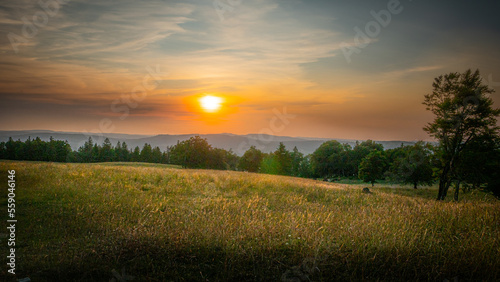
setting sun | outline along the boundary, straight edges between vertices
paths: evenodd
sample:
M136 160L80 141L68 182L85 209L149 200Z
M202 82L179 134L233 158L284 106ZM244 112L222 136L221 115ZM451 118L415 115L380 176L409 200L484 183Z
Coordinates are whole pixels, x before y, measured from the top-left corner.
M222 101L223 100L219 97L211 96L204 96L199 100L202 108L206 111L209 112L214 112L220 109Z

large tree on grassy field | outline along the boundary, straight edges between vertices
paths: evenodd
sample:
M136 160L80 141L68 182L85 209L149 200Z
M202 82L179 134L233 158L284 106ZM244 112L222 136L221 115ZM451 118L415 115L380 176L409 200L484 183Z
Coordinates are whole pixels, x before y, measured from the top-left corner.
M451 73L435 78L432 93L425 96L424 104L435 116L434 120L423 129L439 141L438 153L440 158L439 190L437 200L444 200L452 182L456 181L456 187L455 199L458 199L458 193L460 184L459 171L467 168L462 161L466 157L466 152L471 153L472 148L471 144L498 137L499 129L497 125L497 118L500 114L500 109L494 109L492 99L487 95L495 91L483 83L479 71L473 71L469 69L463 73Z
M370 182L374 186L375 181L383 178L388 166L387 158L385 156L384 152L376 150L368 154L361 162L359 166L358 174L359 178L365 182Z
M412 146L403 146L391 151L392 156L393 158L390 166L389 173L390 178L399 182L407 184L413 184L414 189L417 189L417 185L432 185L434 179L433 176L433 164L432 160L433 156L433 146L420 141Z

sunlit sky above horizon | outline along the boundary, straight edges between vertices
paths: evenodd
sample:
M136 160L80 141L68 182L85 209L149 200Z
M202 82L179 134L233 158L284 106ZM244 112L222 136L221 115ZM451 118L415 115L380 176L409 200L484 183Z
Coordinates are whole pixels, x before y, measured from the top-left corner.
M486 84L498 91L492 95L496 108L500 107L500 1L410 1L244 0L222 0L224 11L216 8L213 0L181 1L66 1L56 10L54 4L45 11L37 1L1 1L0 6L0 130L45 130L145 134L231 133L238 134L262 133L286 136L387 140L431 140L422 129L433 118L422 103L425 94L430 93L433 79L442 74L479 68ZM389 11L388 3L395 11L379 30L374 29L374 12ZM214 111L199 102L206 96L219 97L221 102ZM373 36L356 41L357 28ZM357 51L345 58L345 46L355 47ZM39 26L31 26L34 16Z

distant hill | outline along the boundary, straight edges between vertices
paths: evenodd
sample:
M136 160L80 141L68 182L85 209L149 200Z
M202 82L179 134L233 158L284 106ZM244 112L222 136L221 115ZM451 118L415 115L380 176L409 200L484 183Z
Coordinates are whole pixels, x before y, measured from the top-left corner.
M342 143L346 143L354 147L356 140L342 139L295 137L252 134L244 135L238 135L226 133L218 134L197 134L175 135L142 135L122 134L106 133L102 134L75 132L63 132L44 130L30 130L26 131L0 131L0 142L7 141L11 137L15 140L24 141L30 137L33 139L39 136L42 140L47 141L52 137L56 140L67 140L74 150L78 149L90 136L97 143L102 144L105 138L108 137L114 146L118 141L127 143L128 147L132 149L136 146L142 147L145 143L150 143L153 147L157 146L164 150L169 146L175 145L179 141L183 141L197 135L206 139L212 146L228 150L231 149L237 154L241 156L250 146L255 146L264 152L270 152L275 150L281 141L290 151L296 146L299 151L307 155L313 152L324 142L330 140L336 140ZM376 141L376 143L382 144L385 149L398 148L401 144L408 145L416 143L411 141Z

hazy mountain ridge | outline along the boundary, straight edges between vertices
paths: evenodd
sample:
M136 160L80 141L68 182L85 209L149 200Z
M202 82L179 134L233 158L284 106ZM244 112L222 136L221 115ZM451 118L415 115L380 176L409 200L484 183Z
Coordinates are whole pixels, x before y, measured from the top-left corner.
M313 152L324 142L330 140L336 140L342 143L346 143L354 147L357 140L342 139L296 137L265 135L254 134L240 135L226 133L216 134L194 134L172 135L165 134L152 136L148 135L121 134L107 133L100 134L94 133L67 132L62 132L46 130L26 130L22 131L0 131L0 142L7 142L10 136L15 140L24 141L29 138L33 139L37 137L47 142L52 137L56 140L67 140L74 151L82 146L91 136L95 143L102 144L105 138L108 138L114 146L118 141L127 143L130 150L137 146L142 147L146 142L154 147L158 146L161 150L165 150L169 146L175 145L179 141L183 141L197 135L206 139L213 147L222 148L227 150L231 149L237 154L241 156L250 146L255 146L264 152L270 152L275 150L281 141L290 151L296 146L299 151L307 155ZM385 150L398 147L402 144L407 145L411 145L415 143L414 141L376 141L384 146ZM360 142L365 140L358 140Z

